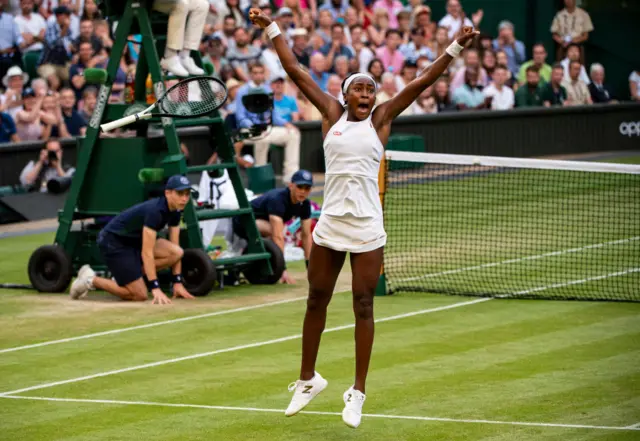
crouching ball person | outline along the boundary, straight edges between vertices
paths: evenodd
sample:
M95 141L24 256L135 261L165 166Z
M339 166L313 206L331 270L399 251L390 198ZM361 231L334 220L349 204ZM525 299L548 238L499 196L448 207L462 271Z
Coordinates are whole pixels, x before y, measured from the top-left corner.
M172 267L173 279L173 298L194 299L192 295L187 292L182 283L181 262L183 251L179 245L180 221L182 212L190 199L191 186L186 177L177 175L171 177L167 182L163 196L140 203L124 211L109 222L99 233L98 244L103 258L114 280L96 276L94 271L87 264L80 268L77 278L71 286L70 295L72 299L78 299L86 295L89 290L98 289L108 292L124 300L139 301L147 301L149 288L153 296L152 304L167 304L172 302L160 288L157 278L157 271ZM169 225L169 240L157 237L157 233Z

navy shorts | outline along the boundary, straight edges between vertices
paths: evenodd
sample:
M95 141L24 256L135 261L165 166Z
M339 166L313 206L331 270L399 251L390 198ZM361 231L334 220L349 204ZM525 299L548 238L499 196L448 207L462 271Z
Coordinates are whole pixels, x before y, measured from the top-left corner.
M141 248L129 245L123 242L122 238L107 232L103 230L99 233L97 242L103 258L109 270L119 286L124 286L142 277L143 272Z
M243 239L248 240L247 234L243 226L239 216L236 216L232 218L233 233L235 234Z

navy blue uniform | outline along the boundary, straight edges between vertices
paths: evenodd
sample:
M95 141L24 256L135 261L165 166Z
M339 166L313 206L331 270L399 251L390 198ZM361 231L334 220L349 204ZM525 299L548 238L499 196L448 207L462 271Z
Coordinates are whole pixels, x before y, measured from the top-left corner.
M179 225L182 211L170 212L166 197L161 197L152 199L136 205L124 211L113 219L103 228L98 237L98 244L106 264L118 284L124 286L142 277L142 258L141 256L143 227L148 227L156 231L160 231L167 226L171 227Z
M268 221L270 215L280 216L285 223L295 217L305 220L311 218L311 205L309 200L304 200L303 202L294 204L291 199L291 193L289 188L275 189L271 190L250 202L252 208L256 219L262 219ZM246 232L242 226L239 217L233 217L233 229L234 233L246 240L248 239Z

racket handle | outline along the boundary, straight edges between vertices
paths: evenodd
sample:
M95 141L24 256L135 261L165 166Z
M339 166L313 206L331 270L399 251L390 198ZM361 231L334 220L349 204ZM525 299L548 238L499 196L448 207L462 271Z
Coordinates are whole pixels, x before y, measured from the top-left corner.
M148 119L152 117L152 113L144 113L131 115L105 124L103 124L100 126L104 133L130 124L140 120Z

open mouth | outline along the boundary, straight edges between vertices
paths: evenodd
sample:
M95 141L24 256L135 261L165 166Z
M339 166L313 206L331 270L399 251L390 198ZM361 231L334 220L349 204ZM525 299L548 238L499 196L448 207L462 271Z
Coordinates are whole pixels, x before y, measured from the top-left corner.
M367 103L362 103L358 104L358 109L361 110L368 110L369 108L369 104Z

